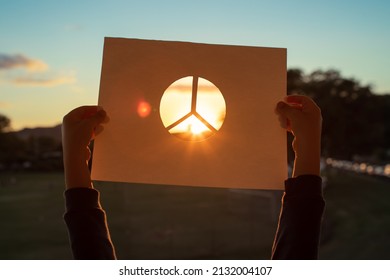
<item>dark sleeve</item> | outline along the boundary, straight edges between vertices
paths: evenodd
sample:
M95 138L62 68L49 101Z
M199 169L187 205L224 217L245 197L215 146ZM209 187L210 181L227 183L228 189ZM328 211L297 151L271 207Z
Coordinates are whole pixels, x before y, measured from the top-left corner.
M318 254L320 234L322 218L325 206L325 202L322 193L322 182L321 177L310 175L303 175L296 178L291 178L285 181L285 192L282 199L282 205L279 218L279 222L272 250L272 259L296 259L303 260L318 259Z
M82 188L75 188L65 191L66 210L64 217L68 230L72 251L74 259L116 259L115 252L110 236L107 224L106 217L104 210L101 208L99 198L99 193L96 189Z

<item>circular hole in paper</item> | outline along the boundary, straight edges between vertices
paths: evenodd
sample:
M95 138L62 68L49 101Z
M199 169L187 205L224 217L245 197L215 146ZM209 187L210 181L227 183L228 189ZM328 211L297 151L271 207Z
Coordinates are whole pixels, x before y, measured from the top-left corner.
M160 114L163 124L171 134L185 140L197 141L205 139L215 134L221 127L224 121L226 114L226 104L223 96L219 89L212 83L204 78L193 76L189 76L180 79L172 83L165 91L161 99L160 106Z

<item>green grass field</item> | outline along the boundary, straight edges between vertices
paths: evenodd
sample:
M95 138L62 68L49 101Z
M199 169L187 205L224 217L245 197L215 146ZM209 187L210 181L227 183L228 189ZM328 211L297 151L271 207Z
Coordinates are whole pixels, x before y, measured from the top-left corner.
M137 185L98 182L95 187L101 191L102 205L106 210L113 240L119 259L269 259L277 221L281 193L267 191L243 192L224 189ZM1 224L0 247L0 259L72 259L66 229L62 217L64 212L63 189L63 175L58 173L39 174L35 173L18 173L16 174L0 174L0 214ZM390 205L387 201L390 194L390 185L388 180L332 170L327 174L328 182L325 192L327 207L324 222L320 255L321 259L390 259L390 242L386 242L390 232Z
M64 211L63 192L63 175L51 173L49 174L0 174L0 219L1 223L0 246L0 259L68 259L72 257L69 247L66 229L62 217Z
M274 234L276 227L281 193L258 191L251 194L222 189L139 185L97 182L94 186L101 191L102 203L107 213L112 238L119 258L124 259L242 259L269 258ZM0 212L3 230L0 239L0 259L67 259L72 257L69 248L66 228L62 218L64 212L63 191L63 174L30 174L3 174L0 178Z
M323 227L321 254L321 259L390 259L390 204L389 200L390 194L390 180L388 179L351 173L347 171L334 171L329 173L329 183L325 193L327 204L325 220Z

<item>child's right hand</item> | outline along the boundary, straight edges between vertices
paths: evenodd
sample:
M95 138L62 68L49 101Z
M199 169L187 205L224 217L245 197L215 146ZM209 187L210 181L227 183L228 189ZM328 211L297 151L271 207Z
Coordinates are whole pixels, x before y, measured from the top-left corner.
M296 95L286 96L285 100L278 103L275 111L279 116L281 126L291 132L294 136L293 148L295 152L295 156L294 177L307 174L318 175L320 170L321 134L322 121L321 110L312 99L306 96Z

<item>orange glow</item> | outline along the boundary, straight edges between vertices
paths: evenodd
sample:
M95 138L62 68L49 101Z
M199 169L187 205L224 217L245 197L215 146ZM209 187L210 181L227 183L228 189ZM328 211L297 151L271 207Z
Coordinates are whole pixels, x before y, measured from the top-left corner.
M196 120L191 121L189 124L189 129L190 133L195 134L193 135L198 135L208 130L206 126L198 121Z
M137 112L140 117L144 118L149 116L151 112L151 107L149 103L145 101L142 101L138 103Z
M198 140L205 139L217 132L221 127L224 121L226 113L226 105L222 94L215 85L205 79L198 77L189 76L180 79L171 84L165 91L160 103L160 115L163 123L170 133L179 137L185 140Z
M174 127L170 130L170 133L177 134L187 134L189 133L193 135L198 135L198 136L206 132L210 131L198 118L193 115L191 115L191 116ZM189 135L185 136L188 137L188 136Z

